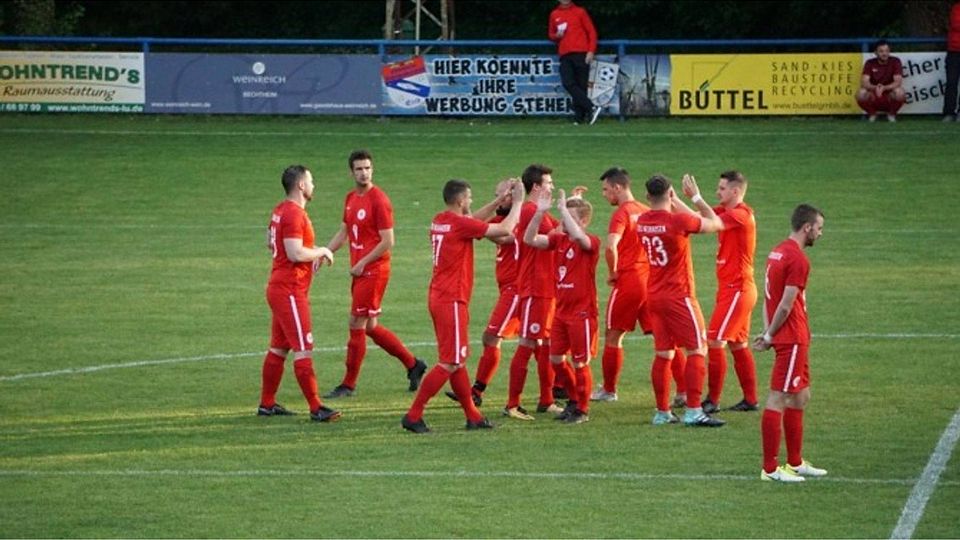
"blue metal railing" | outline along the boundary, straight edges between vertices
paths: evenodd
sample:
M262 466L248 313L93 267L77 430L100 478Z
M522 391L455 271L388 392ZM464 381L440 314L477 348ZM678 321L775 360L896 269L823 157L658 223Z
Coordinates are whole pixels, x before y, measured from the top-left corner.
M379 55L384 56L388 47L406 46L417 47L527 47L531 48L554 47L554 43L547 40L453 40L445 41L400 39L396 40L374 39L250 39L228 38L161 38L155 37L35 36L0 36L0 43L104 44L139 45L143 53L150 52L152 46L165 45L181 46L188 45L220 47L225 46L301 47L375 47ZM773 39L722 39L718 40L698 39L638 40L611 39L598 41L599 46L605 48L615 48L619 56L624 56L629 48L707 47L711 48L726 47L793 47L816 46L855 46L868 53L871 45L879 38L869 37L851 38ZM885 38L892 44L933 45L945 45L945 37L903 37L899 38Z

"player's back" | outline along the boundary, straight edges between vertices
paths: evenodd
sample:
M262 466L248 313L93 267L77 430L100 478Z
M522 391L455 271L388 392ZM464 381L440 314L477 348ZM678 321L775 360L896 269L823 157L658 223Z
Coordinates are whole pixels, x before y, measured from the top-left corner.
M313 247L315 240L314 230L308 216L303 208L291 201L285 200L277 205L272 213L269 228L269 240L272 258L272 267L268 285L274 287L279 287L302 292L308 290L312 280L313 272L313 262L294 262L289 259L283 239L288 238L301 238L303 247Z
M701 225L700 217L686 213L674 213L664 210L652 210L639 217L637 224L638 236L642 247L646 250L650 268L648 283L648 294L650 298L678 298L695 296L694 277L689 242L689 234L698 231Z

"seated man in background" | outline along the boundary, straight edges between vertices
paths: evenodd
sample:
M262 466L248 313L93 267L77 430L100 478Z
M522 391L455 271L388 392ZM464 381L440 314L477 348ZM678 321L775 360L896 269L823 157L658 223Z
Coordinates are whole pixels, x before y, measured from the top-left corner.
M884 40L879 40L874 47L876 57L865 62L862 73L861 86L857 93L856 99L860 107L867 113L869 122L875 121L878 112L886 112L888 121L895 122L897 113L905 101L906 95L902 87L902 67L900 59L892 55L889 43Z

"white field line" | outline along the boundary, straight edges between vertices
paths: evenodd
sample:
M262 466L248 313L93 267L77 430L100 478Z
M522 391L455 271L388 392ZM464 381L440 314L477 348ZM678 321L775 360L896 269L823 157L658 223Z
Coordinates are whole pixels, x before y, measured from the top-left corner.
M354 138L361 136L365 138L396 137L425 138L527 138L534 135L540 138L621 138L704 137L735 136L748 137L832 135L843 136L869 136L874 137L886 135L899 138L906 132L881 130L774 130L732 131L728 130L706 131L645 131L637 130L609 132L573 130L565 131L508 131L500 129L480 129L473 131L462 129L453 131L431 132L427 126L424 130L408 131L359 132L347 131L203 131L181 130L113 130L10 128L0 129L0 135L47 135L118 136L187 136L192 138L201 137L299 137L347 137ZM941 129L909 131L910 136L942 136L948 129Z
M182 363L224 360L265 355L265 351L228 353L150 360L142 360L98 365L39 372L32 372L0 376L0 382L5 382L65 375L82 374L106 370ZM899 340L924 339L955 339L960 338L960 334L937 333L839 333L837 334L814 334L813 338L824 339L876 339ZM337 353L346 351L346 346L330 346L328 347L318 347L313 350L319 352ZM413 348L436 347L436 341L408 342L406 347ZM625 337L627 341L649 340L649 337L632 335ZM470 346L478 346L480 342L476 340L470 342ZM380 349L373 344L371 348Z
M920 477L914 486L904 506L897 524L890 536L891 539L907 539L911 538L924 513L927 504L934 491L960 437L960 409L958 409L943 432Z
M322 477L382 478L490 478L625 481L629 482L670 480L685 481L740 481L759 482L759 475L695 474L601 473L591 472L525 472L503 471L377 471L312 469L241 470L181 469L160 469L154 470L136 469L66 470L31 470L27 469L9 470L0 470L0 477L176 477L194 478L301 477L307 476ZM894 485L911 485L916 479L902 479L825 477L813 481L845 484Z

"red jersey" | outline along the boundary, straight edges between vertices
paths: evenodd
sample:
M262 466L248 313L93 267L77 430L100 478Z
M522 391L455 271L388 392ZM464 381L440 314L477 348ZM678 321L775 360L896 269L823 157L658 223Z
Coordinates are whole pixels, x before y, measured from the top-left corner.
M457 302L468 303L472 294L474 266L473 241L484 237L489 226L486 222L470 217L456 214L450 211L445 211L436 215L431 224L430 233L433 255L433 271L429 289L430 302Z
M548 236L548 249L553 250L556 263L556 296L557 300L556 317L561 318L598 317L596 281L595 276L600 253L600 241L597 236L588 234L591 246L591 250L584 250L578 242L571 240L565 233L553 233Z
M765 297L764 316L766 325L768 325L782 298L786 286L795 286L799 288L799 292L788 318L772 338L772 344L809 344L810 338L805 299L805 289L810 269L809 261L800 246L793 240L787 239L774 248L767 257L764 293Z
M519 256L520 252L519 247L520 243L515 237L512 242L504 244L497 244L495 271L498 288L502 290L504 287L515 285L517 280ZM495 216L489 223L499 223L503 221L504 216Z
M589 14L581 7L572 3L567 6L557 6L550 14L548 24L548 33L549 39L558 43L558 55L562 56L569 53L578 53L595 52L597 48L597 34ZM562 25L565 29L561 37L558 30Z
M894 56L890 56L885 64L881 64L877 58L873 58L866 61L862 71L862 75L870 75L870 84L879 85L887 85L893 83L895 75L902 75L902 65L900 59Z
M636 231L637 221L642 214L650 210L647 206L636 201L625 201L613 212L608 229L608 233L621 235L620 241L617 246L618 266L615 270L621 277L627 274L639 274L641 279L646 280L649 272L649 266L646 252L640 245L640 241Z
M718 248L716 260L716 272L719 287L737 288L752 287L754 283L754 257L756 245L756 226L753 209L744 203L740 203L735 207L730 209L720 206L713 208L724 224L724 229L718 233Z
M298 292L305 292L309 289L314 271L312 261L304 262L292 262L288 257L283 240L289 238L300 238L304 247L314 247L315 236L311 221L303 208L292 201L286 200L277 205L272 213L269 228L269 240L272 251L272 268L268 286L276 286L291 289Z
M380 230L390 229L394 226L392 205L386 194L378 186L374 186L362 195L353 190L346 195L342 221L346 226L350 252L350 259L351 265L355 265L358 261L375 248L377 244L381 241ZM365 268L364 273L370 273L378 269L381 265L389 266L390 254L388 250L376 260L369 263Z
M951 52L960 52L960 2L954 2L950 12L947 39L947 50Z
M520 297L555 298L555 274L554 253L550 250L538 250L518 240L519 252L519 267L517 279L517 289ZM536 203L528 201L523 203L518 225L514 232L514 236L521 239L537 208ZM538 233L547 234L556 228L558 224L557 220L549 214L544 214Z
M695 296L693 269L689 243L689 234L699 232L702 224L699 216L685 212L674 213L664 210L652 210L640 216L636 225L640 242L647 252L650 268L648 283L648 298L682 298Z

